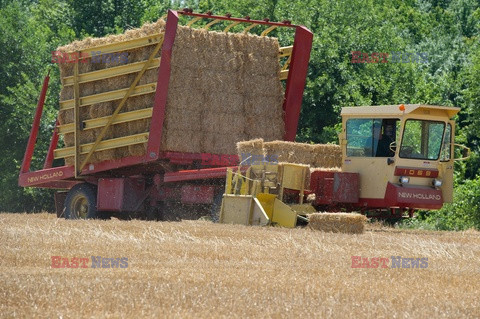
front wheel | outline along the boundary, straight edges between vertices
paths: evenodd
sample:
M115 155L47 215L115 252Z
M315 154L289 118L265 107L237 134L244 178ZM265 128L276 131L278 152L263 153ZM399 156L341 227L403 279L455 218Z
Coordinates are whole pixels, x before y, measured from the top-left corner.
M70 191L69 191L65 200L65 219L87 219L98 218L98 214L96 205L97 195L97 189L95 185L84 183L75 185Z

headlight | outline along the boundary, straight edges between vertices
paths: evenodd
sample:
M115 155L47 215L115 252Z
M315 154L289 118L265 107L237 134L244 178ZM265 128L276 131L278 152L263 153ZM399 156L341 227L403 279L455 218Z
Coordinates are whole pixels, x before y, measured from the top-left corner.
M441 187L442 185L442 180L436 179L435 179L432 181L432 185L437 188Z
M402 184L408 184L409 182L409 177L403 176L402 175L399 179L399 182Z

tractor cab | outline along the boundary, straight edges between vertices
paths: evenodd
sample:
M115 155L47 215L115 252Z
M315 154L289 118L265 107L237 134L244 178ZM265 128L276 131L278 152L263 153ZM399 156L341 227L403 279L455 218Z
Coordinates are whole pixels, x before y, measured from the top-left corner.
M339 135L343 158L342 172L359 173L360 187L358 205L364 208L437 209L441 208L444 202L451 202L453 198L453 160L455 123L451 120L461 109L453 107L422 105L407 105L346 107L342 109L342 131Z

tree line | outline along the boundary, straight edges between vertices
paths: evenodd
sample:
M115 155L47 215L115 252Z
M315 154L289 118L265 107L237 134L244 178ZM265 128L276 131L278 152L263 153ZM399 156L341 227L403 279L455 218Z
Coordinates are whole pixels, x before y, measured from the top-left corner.
M457 120L456 141L472 148L472 156L468 161L455 163L456 179L457 206L448 205L439 212L420 214L423 221L439 214L444 217L451 213L458 220L455 210L463 210L468 217L458 224L480 227L480 205L480 189L473 190L465 185L478 185L480 164L480 39L480 6L477 0L380 0L349 1L297 0L240 0L236 1L218 0L183 1L175 0L36 0L0 0L0 119L0 146L3 152L0 161L1 174L0 211L36 211L53 208L49 190L18 188L17 179L43 78L50 69L51 79L39 139L32 164L33 168L41 168L57 113L60 88L59 72L57 66L51 63L51 52L61 45L89 36L97 37L141 26L145 22L153 21L164 15L167 9L191 8L197 12L229 13L233 16L249 16L253 19L287 20L307 26L314 34L314 39L297 140L319 143L336 142L340 124L340 110L342 106L422 103L461 107ZM281 31L273 31L273 35L285 42L286 34ZM388 62L383 64L386 53Z

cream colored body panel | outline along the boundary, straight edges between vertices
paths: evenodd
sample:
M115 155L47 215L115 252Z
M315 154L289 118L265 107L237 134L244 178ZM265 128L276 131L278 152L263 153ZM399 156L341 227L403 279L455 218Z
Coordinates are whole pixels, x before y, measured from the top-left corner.
M391 180L390 176L393 176L394 167L392 165L388 166L386 158L379 158L371 157L367 158L363 157L347 157L344 161L341 171L359 173L360 177L360 198L384 198L384 196L387 184Z

